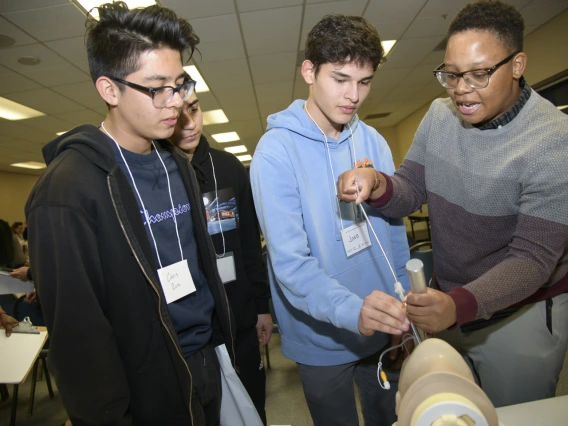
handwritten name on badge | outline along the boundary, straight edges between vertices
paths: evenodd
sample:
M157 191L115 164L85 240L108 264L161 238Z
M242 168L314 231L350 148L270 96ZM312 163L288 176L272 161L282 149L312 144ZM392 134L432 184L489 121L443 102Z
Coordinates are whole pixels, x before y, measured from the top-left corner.
M166 300L168 304L190 294L196 290L196 288L190 273L188 264L186 260L181 261L162 268L158 270L158 274Z
M369 234L366 222L360 222L342 230L341 234L344 247L347 257L350 257L364 249L372 245Z

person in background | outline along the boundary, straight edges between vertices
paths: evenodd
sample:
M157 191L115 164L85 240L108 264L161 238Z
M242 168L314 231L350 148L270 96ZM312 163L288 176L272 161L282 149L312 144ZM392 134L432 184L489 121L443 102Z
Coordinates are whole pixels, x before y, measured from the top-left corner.
M239 376L251 398L264 424L266 425L265 400L266 389L266 376L261 357L260 349L267 345L270 340L273 328L273 323L269 308L270 289L268 282L266 266L263 262L260 235L247 170L234 155L227 152L211 148L206 137L202 134L203 126L203 118L197 94L192 93L182 108L178 122L170 141L186 154L195 172L204 199L208 220L208 228L216 251L218 268L236 321L235 360Z
M12 333L12 329L18 325L19 323L17 320L9 315L0 307L0 326L4 328L5 330L6 337L9 337Z
M88 18L86 43L91 76L99 95L109 107L102 126L83 125L67 132L42 148L47 166L26 203L31 265L50 339L49 363L70 420L76 425L125 425L218 426L220 419L221 391L220 367L213 347L224 344L233 363L234 326L224 289L217 272L215 254L207 230L200 191L186 157L165 140L172 135L183 103L192 93L195 83L185 77L182 58L192 55L199 41L190 24L171 10L157 5L130 10L123 1L98 6L99 19Z
M282 353L296 362L314 425L339 426L358 424L353 381L358 386L365 424L390 426L395 420L396 373L390 374L391 390L382 390L377 379L377 364L380 353L399 341L409 327L404 308L394 291L396 281L408 289L408 277L404 268L409 255L405 229L401 220L388 220L368 206L339 205L335 188L336 176L357 164L372 171L394 172L392 157L385 139L375 130L359 120L356 114L368 95L373 75L385 56L377 30L363 17L328 14L311 30L306 41L305 59L301 68L303 78L309 86L308 101L296 100L284 111L269 116L267 131L258 144L251 164L251 180L256 210L268 250L269 275L275 310L282 336ZM385 367L390 371L389 357L384 357ZM372 230L377 233L380 244L372 237Z
M568 162L568 117L533 90L523 76L528 58L523 51L524 18L513 6L500 1L483 0L467 4L450 23L444 63L433 71L450 97L435 100L420 125L408 154L396 173L380 173L377 187L375 174L356 168L338 177L339 198L348 202L365 200L386 217L402 217L413 212L424 203L428 202L432 231L436 286L423 294L410 294L406 299L408 317L427 332L437 333L469 357L486 393L497 407L554 397L568 343L568 177L564 171Z

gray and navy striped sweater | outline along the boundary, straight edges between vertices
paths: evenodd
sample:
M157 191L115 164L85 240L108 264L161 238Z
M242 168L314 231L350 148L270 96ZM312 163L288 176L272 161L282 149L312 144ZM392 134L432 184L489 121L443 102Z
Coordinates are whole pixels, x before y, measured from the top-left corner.
M503 309L546 299L568 291L568 117L533 91L526 103L511 122L496 129L481 130L461 121L450 99L435 99L419 127L407 156L393 177L387 179L387 191L381 198L368 202L389 217L405 216L415 211L424 203L428 203L432 232L436 277L439 288L450 295L456 303L458 326L476 319L486 318Z

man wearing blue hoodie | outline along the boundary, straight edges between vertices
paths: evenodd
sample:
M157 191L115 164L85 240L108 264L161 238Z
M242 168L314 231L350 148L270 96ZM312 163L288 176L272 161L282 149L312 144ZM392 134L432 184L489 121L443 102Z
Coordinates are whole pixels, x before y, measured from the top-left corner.
M372 128L359 121L356 113L368 94L374 73L384 56L378 32L363 18L354 16L328 15L313 28L307 39L302 74L309 87L308 101L297 100L286 110L268 117L268 130L258 144L251 167L252 188L259 221L268 247L270 280L276 314L282 335L282 350L284 355L296 362L314 425L358 425L353 382L358 385L365 424L391 425L395 419L396 378L388 377L394 383L389 391L380 388L377 378L377 362L379 354L408 331L408 322L402 305L394 294L394 283L398 281L408 288L404 266L409 257L405 228L400 220L389 220L367 205L338 203L335 183L338 175L354 166L371 167L386 173L394 172L392 157L386 141Z

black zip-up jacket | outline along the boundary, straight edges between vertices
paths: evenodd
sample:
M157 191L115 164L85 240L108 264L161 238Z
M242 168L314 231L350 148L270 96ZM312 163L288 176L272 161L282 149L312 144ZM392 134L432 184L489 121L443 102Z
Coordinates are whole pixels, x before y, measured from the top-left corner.
M50 338L48 362L73 425L141 425L196 426L192 414L191 373L183 357L157 274L157 269L135 196L127 179L116 162L105 135L96 126L84 125L70 131L46 145L42 150L48 167L35 186L26 205L31 262L34 266L34 277ZM215 302L213 318L213 345L224 343L234 359L234 326L225 292L217 272L212 244L208 235L201 196L194 174L185 155L168 143L160 143L174 158L188 195L202 267Z
M238 225L237 229L225 231L224 235L226 252L233 252L236 272L236 280L224 285L235 317L238 343L238 336L254 328L257 321L257 315L269 313L270 288L268 282L266 266L262 260L262 252L260 240L260 232L247 171L240 161L233 154L211 148L206 138L202 135L198 146L191 160L202 194L215 192L215 177L218 191L228 188L232 188L236 201L238 216ZM219 255L223 253L223 239L220 232L211 236L216 251ZM212 158L215 170L214 178L211 162Z

